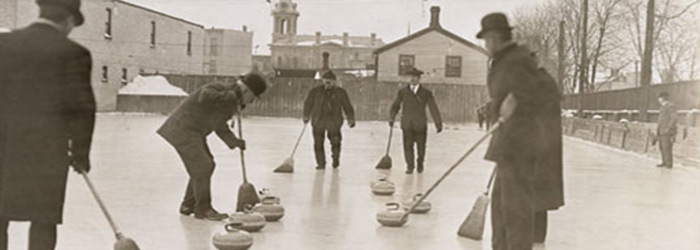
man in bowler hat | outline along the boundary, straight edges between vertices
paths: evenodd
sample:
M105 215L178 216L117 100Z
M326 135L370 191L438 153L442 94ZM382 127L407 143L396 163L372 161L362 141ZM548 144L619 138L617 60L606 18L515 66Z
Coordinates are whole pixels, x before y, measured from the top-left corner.
M332 165L334 169L340 167L340 159L342 135L341 130L343 122L343 111L348 122L350 129L356 126L354 109L347 93L346 90L336 84L336 75L330 70L326 70L321 77L324 85L317 86L311 89L304 102L303 117L304 124L311 123L314 141L314 151L317 165L315 169L320 170L325 169L326 162L324 146L325 137L328 137L331 145L332 159Z
M660 152L662 157L662 162L656 167L673 168L673 145L677 132L677 110L675 104L669 101L669 94L666 92L661 92L658 96L658 101L661 106L659 116L657 122L657 140L658 138Z
M83 24L84 18L80 11L81 0L38 0L39 19L27 27L7 33L0 34L0 249L8 249L8 237L7 232L9 221L29 221L29 250L48 250L56 248L57 224L62 224L68 170L70 165L78 173L87 173L90 169L89 155L91 146L95 115L95 101L90 82L92 62L90 52L85 48L67 37L74 28Z
M236 149L245 150L246 146L245 141L236 137L227 122L246 105L255 101L267 88L267 83L260 75L253 73L240 77L235 83L221 83L215 82L204 85L189 95L179 107L174 111L157 131L167 142L173 146L183 162L190 178L180 208L180 213L187 216L194 214L195 218L216 221L226 219L227 215L216 211L211 204L211 179L215 166L213 158L206 141L207 136L213 132L232 150Z
M481 22L481 31L477 34L477 38L484 39L486 47L490 54L490 62L487 83L492 105L490 112L500 125L492 137L485 158L495 162L497 166L497 173L492 194L492 245L494 250L532 249L534 240L534 215L537 208L537 200L544 197L537 197L533 186L537 177L537 163L540 151L539 145L533 148L533 142L543 141L539 118L545 106L552 102L558 102L556 94L551 94L539 75L538 65L528 49L512 41L512 29L503 13L493 13L485 16ZM564 197L552 197L557 200Z
M400 89L390 108L390 112L389 125L393 127L395 118L399 111L402 110L401 126L403 133L404 154L407 167L405 174L412 174L417 165L418 174L424 172L424 159L426 150L427 134L427 126L426 105L430 111L438 133L442 131L443 127L440 112L431 91L420 84L420 77L424 73L414 67L406 73L410 76L410 82L408 86ZM417 157L414 156L414 145L417 145Z

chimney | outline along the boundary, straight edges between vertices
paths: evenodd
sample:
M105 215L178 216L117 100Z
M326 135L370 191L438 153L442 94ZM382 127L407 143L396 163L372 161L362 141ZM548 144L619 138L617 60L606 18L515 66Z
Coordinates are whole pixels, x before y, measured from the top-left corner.
M440 7L438 6L433 6L430 8L431 14L430 28L431 27L440 27L439 21L439 17Z
M370 44L371 46L375 46L376 44L376 33L371 33L371 39Z
M343 34L343 44L344 46L348 46L349 42L348 44L348 34L349 33L345 32Z
M315 35L315 42L317 45L321 43L321 32L316 32Z
M323 52L322 54L323 60L323 64L322 69L323 71L331 69L329 67L329 58L330 54L327 52Z
M245 25L243 25L242 30L243 32L247 32L247 26Z

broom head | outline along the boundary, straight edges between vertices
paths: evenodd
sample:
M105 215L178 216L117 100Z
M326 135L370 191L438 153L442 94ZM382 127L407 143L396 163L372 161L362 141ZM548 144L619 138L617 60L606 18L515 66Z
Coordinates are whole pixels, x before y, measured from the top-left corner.
M384 155L386 156L383 156L375 168L378 169L391 169L392 165L392 160L390 156L388 155Z
M114 245L114 250L139 250L139 248L136 243L132 239L125 237L120 233L118 234L117 235L117 240L115 244Z
M485 192L479 196L475 202L473 207L471 211L460 227L457 234L460 236L468 238L475 240L481 240L483 235L485 218L486 212L489 202L489 198Z
M238 192L238 196L236 212L240 212L244 211L249 204L251 207L260 202L260 200L255 187L250 183L244 183L240 185Z
M282 164L273 171L275 173L293 173L294 164L294 160L290 157L290 158L285 159Z

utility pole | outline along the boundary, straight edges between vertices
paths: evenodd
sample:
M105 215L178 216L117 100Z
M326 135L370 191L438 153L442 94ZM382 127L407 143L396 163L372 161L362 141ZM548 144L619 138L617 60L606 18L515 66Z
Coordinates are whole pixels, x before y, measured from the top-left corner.
M564 28L565 22L560 20L559 27L558 52L558 61L557 84L558 82L560 92L563 92L564 88L564 83L565 67L564 63L565 57L565 32Z
M587 43L588 9L588 0L582 0L582 22L581 26L582 30L581 43L580 41L581 47L580 76L579 81L579 94L578 92L579 100L579 107L578 112L579 116L583 115L584 94L587 81L587 72L588 66L587 61Z
M648 2L646 18L645 43L641 68L641 80L640 84L642 89L642 104L640 112L640 118L642 122L648 122L648 114L647 110L649 107L649 87L651 84L652 73L653 43L655 7L655 0L649 0Z

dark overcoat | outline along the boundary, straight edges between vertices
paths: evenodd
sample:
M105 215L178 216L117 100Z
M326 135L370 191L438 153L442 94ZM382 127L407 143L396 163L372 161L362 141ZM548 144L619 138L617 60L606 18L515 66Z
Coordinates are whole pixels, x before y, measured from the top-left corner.
M511 92L517 101L516 109L511 117L494 132L486 154L486 159L498 162L507 157L513 159L536 159L536 165L534 177L532 184L535 192L536 206L537 210L555 209L563 205L562 156L562 139L560 109L560 94L555 82L546 72L538 69L536 61L532 58L531 53L527 48L513 44L497 53L492 58L488 76L488 87L491 99L490 116L494 121L498 118L501 105L507 95Z
M659 116L657 122L657 134L665 136L675 136L677 133L677 108L673 103L669 102L667 104L662 106L660 110Z
M343 111L348 121L355 122L355 115L354 110L346 90L340 87L335 86L328 89L322 84L311 89L304 102L303 117L311 121L313 127L324 126L330 129L339 129L343 123Z
M230 148L235 148L237 138L230 129L227 123L238 111L240 103L241 95L240 91L237 86L230 86L220 83L210 83L201 87L189 95L174 111L156 132L165 139L172 145L176 147L187 143L193 140L200 140L206 137L213 132Z
M4 111L0 111L0 179L0 215L11 220L26 220L62 224L62 218L67 176L70 163L68 152L86 161L90 150L95 116L95 101L90 82L92 62L89 51L61 34L57 29L46 24L37 24L3 35L0 40L0 105Z
M390 120L393 120L400 110L402 111L401 124L401 128L404 129L425 130L427 127L427 122L426 105L430 111L434 122L436 126L442 126L442 121L439 109L430 90L421 85L420 86L416 94L411 90L410 85L400 89L390 108Z

